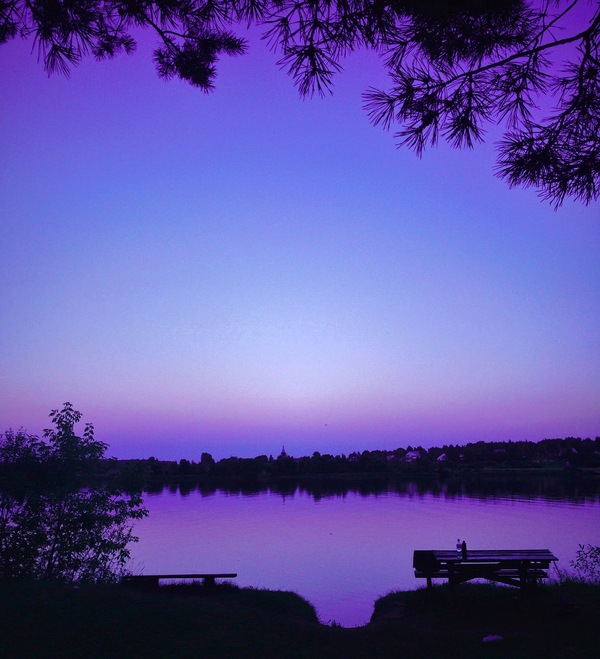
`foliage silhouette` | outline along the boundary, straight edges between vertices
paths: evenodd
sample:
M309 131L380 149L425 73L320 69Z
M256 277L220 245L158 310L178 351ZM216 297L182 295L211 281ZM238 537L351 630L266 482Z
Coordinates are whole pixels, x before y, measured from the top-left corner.
M139 493L124 494L118 487L98 482L99 471L107 463L103 460L107 445L95 439L93 426L87 423L82 437L75 435L75 425L82 415L66 402L62 410L53 410L50 415L55 427L44 431L44 441L21 430L16 432L9 430L0 435L0 579L32 578L73 582L115 581L124 571L129 555L128 544L138 539L133 535L132 522L147 514Z
M233 32L233 27L258 25L270 47L281 54L279 63L292 77L302 96L331 93L335 74L342 68L341 61L351 52L369 48L379 53L393 83L389 92L371 88L365 93L365 107L373 123L389 128L398 124L397 141L420 153L443 138L455 147L470 147L484 139L486 125L502 121L506 129L499 147L497 174L510 184L536 187L543 198L558 206L568 197L588 203L598 199L600 179L600 5L582 0L451 0L160 0L0 0L0 44L16 37L33 36L48 72L66 73L88 53L101 60L136 48L132 32L146 27L159 38L153 59L160 78L179 78L207 92L213 90L219 56L244 54L248 42ZM559 69L561 52L566 63Z
M576 555L576 559L571 561L570 565L575 571L577 578L585 583L600 584L600 546L596 546L589 544L580 544Z

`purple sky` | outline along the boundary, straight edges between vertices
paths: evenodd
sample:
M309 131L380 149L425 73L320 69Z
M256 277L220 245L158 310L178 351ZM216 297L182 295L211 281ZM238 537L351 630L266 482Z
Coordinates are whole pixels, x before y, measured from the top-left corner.
M407 150L396 150L393 136L369 125L360 95L369 85L388 86L375 55L357 55L346 62L332 98L300 100L291 80L275 66L276 57L255 39L247 56L222 61L215 94L207 95L182 83L159 81L150 59L152 40L144 39L135 55L101 63L86 59L68 78L46 75L28 41L0 46L0 238L2 246L0 340L0 430L22 427L36 434L48 425L48 412L70 400L118 457L199 458L203 450L220 457L279 453L283 444L292 455L490 440L600 435L600 228L598 207L567 203L556 213L532 191L512 190L493 176L493 140L469 153L442 147L427 151L422 161Z

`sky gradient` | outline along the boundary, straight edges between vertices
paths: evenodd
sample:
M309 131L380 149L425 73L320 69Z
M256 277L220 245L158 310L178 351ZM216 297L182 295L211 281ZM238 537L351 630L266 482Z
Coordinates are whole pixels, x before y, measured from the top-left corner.
M28 41L0 46L0 239L3 249L0 264L0 430L22 427L38 435L48 425L48 412L70 400L117 457L198 458L203 450L220 457L278 454L283 444L291 455L492 440L600 435L600 216L598 204L586 207L568 202L556 212L531 190L511 189L493 175L495 133L473 151L455 151L444 145L427 151L421 160L407 149L396 150L393 135L369 124L360 95L370 85L386 87L385 75L375 55L363 54L347 59L330 98L302 100L265 45L253 36L249 55L221 61L216 91L209 96L180 82L159 81L151 61L152 38L142 37L136 54L101 63L87 59L66 78L46 75Z

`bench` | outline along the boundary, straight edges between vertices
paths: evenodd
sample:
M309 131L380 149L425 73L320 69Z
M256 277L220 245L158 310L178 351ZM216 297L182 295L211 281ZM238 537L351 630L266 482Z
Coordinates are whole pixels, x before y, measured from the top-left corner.
M551 563L558 560L549 550L470 550L463 556L454 551L442 550L414 550L413 562L416 578L423 578L427 580L427 586L431 588L433 579L447 579L452 591L454 585L474 579L483 579L523 588L536 585L540 580L548 577L548 570Z
M215 585L216 579L229 579L237 577L237 573L196 573L192 574L164 574L142 575L127 575L121 578L121 584L147 588L158 588L160 580L175 580L179 581L190 580L202 580L203 584L208 587Z

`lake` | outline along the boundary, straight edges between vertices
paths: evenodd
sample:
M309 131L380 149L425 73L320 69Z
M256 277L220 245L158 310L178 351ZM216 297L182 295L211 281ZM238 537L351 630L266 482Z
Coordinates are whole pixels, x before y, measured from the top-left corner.
M144 495L149 516L134 527L140 541L132 546L132 573L237 572L236 585L295 591L313 603L322 622L335 622L347 627L368 623L376 599L390 591L412 589L425 585L413 577L412 550L453 548L458 537L473 549L508 549L549 548L559 559L559 567L568 568L580 543L600 545L600 498L596 491L588 492L547 481L525 481L509 490L505 485L453 487L407 483L397 486L325 487L288 485L284 491L269 488L255 491L170 486Z

